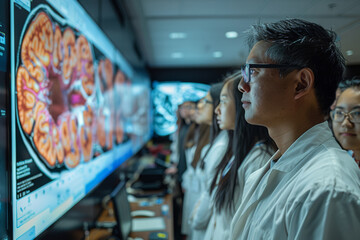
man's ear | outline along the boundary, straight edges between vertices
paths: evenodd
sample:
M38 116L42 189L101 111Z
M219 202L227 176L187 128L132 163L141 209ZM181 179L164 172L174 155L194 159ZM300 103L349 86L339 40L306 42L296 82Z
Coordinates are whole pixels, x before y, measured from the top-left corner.
M310 92L313 88L314 82L314 75L313 71L309 68L304 68L300 70L299 70L296 75L297 80L295 92L295 100L297 100L306 95L310 93Z

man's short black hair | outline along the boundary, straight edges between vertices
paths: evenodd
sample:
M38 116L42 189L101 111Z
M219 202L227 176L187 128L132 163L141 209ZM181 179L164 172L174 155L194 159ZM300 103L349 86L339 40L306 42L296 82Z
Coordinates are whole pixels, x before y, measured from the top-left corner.
M315 77L314 86L317 99L322 112L327 116L331 105L335 99L335 93L340 81L342 81L345 70L345 60L342 54L336 45L337 38L335 32L328 30L317 24L298 19L286 19L274 23L266 24L259 24L252 26L248 33L248 44L251 49L257 41L264 41L272 43L266 53L269 58L278 64L286 64L299 66L303 68L310 68L313 72ZM290 70L279 70L282 76L286 75Z

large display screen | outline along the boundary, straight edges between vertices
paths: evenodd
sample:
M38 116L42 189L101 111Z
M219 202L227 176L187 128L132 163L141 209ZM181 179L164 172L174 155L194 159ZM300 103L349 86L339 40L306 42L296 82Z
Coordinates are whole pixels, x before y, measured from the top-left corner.
M12 170L13 226L14 239L34 239L80 200L124 161L140 149L143 144L150 139L152 132L151 126L150 83L147 77L136 73L98 27L75 0L51 0L45 1L11 0L12 70L11 90L12 120L11 134L12 146Z
M177 117L176 113L178 106L185 101L197 101L206 95L210 87L210 86L206 84L186 82L153 82L153 95L154 117L154 130L157 135L162 136L166 136L173 133L177 130L177 124L176 126Z

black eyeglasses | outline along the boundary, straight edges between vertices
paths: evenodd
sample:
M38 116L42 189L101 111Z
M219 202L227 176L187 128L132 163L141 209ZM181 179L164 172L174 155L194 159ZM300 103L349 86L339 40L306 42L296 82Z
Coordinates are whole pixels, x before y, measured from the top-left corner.
M241 73L245 83L250 83L251 81L251 76L253 73L252 68L271 68L284 69L297 68L301 68L300 66L296 65L275 64L245 64L241 69Z

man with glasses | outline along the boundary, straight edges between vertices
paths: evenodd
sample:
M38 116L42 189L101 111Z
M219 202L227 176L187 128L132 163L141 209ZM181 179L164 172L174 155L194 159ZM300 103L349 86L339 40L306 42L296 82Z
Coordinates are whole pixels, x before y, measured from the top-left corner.
M325 119L334 100L336 88L344 73L344 58L335 44L336 34L316 24L297 19L289 19L270 24L261 24L253 26L249 31L248 41L251 49L246 65L241 69L242 79L238 87L243 94L242 105L245 110L245 118L249 123L267 127L270 135L279 149L264 167L250 175L246 182L242 202L233 219L231 226L231 239L348 239L360 237L360 172L353 160L339 145L334 138Z

